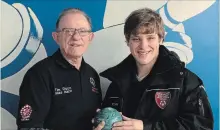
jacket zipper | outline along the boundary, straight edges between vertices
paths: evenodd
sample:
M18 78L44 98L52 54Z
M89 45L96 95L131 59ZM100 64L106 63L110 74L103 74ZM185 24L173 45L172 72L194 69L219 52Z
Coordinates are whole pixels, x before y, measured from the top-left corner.
M139 101L137 109L135 113L135 119L137 116L137 111L139 110L141 103L146 95L146 94L148 90L149 89L146 89L143 94L140 101Z

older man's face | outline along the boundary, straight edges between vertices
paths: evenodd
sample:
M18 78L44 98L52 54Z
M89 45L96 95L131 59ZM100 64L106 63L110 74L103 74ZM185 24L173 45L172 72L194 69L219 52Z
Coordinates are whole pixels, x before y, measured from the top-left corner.
M91 32L91 28L89 24L89 23L85 17L85 16L80 13L69 13L62 17L60 21L58 31L53 34L54 39L58 44L64 56L68 58L77 58L82 57L83 54L86 50L89 44L93 38L93 33Z

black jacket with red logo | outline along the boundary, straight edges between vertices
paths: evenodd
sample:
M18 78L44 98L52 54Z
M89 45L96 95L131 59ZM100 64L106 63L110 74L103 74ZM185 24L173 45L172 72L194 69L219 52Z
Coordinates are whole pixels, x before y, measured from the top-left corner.
M112 82L107 91L105 98L103 102L103 107L107 107L109 106L114 107L120 111L126 116L133 118L142 120L144 124L144 130L209 130L213 129L213 117L212 112L208 98L204 89L203 84L200 78L190 71L186 69L184 63L181 62L176 56L163 46L161 44L158 58L150 74L141 81L137 81L136 74L136 67L134 58L130 55L126 59L116 66L109 69L101 73L101 76L107 78Z
M25 130L41 130L45 129L56 130L92 130L92 125L91 121L96 113L96 109L101 105L102 98L100 84L100 80L97 72L89 65L82 59L80 70L78 70L68 62L64 58L59 49L55 54L39 62L27 71L20 88L20 93L19 91L20 99L19 104L17 121L18 129Z

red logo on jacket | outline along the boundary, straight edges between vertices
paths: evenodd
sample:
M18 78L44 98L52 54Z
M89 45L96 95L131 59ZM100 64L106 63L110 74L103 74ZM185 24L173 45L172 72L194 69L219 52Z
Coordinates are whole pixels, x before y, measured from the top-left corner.
M28 121L31 115L32 111L32 109L30 105L26 104L26 105L22 107L20 111L21 117L21 121Z
M156 92L155 94L155 98L156 104L157 104L159 108L163 109L169 104L171 97L171 96L170 92Z

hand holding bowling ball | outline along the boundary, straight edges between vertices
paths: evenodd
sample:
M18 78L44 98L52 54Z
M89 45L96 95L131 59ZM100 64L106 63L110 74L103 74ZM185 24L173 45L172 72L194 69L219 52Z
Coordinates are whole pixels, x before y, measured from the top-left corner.
M109 107L105 108L104 108L97 112L97 113L94 119L94 126L97 127L99 123L101 123L103 120L105 123L105 125L103 129L101 130L109 130L111 129L113 124L116 122L122 121L122 117L120 113L120 111L119 113L116 109Z

